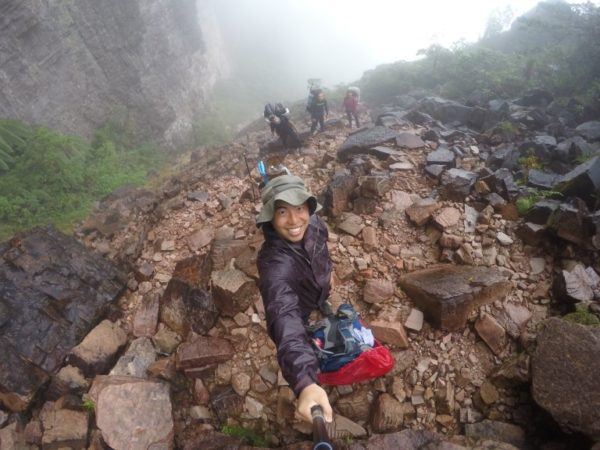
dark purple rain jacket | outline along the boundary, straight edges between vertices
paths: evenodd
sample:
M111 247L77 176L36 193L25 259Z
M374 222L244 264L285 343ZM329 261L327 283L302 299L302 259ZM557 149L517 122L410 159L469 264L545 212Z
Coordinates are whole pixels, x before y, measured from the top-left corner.
M317 380L318 361L309 341L304 325L313 310L322 309L330 291L331 263L327 246L328 231L324 223L314 213L310 218L309 224L302 242L291 243L279 237L270 223L264 223L263 228L265 240L258 255L257 262L259 273L259 287L265 308L268 331L277 348L278 361L284 377L298 396L303 389Z

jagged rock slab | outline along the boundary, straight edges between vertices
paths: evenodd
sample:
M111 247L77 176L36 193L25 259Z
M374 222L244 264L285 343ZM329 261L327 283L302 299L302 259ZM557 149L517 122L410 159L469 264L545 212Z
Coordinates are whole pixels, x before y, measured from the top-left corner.
M200 336L192 342L187 342L180 345L177 351L177 368L184 370L208 367L209 366L215 366L220 363L230 360L233 356L233 349L229 341L221 338Z
M455 167L455 154L447 148L443 147L439 147L439 148L432 152L428 154L426 160L428 165L440 165L446 167Z
M87 335L80 344L73 348L67 359L69 363L81 369L86 376L91 377L98 374L107 372L112 365L120 349L124 347L127 341L127 335L116 323L104 320Z
M105 313L106 307L118 297L126 285L126 277L112 263L88 251L74 239L59 232L51 227L36 229L16 236L11 241L0 244L0 346L4 355L0 360L0 402L13 411L21 411L26 408L38 389L47 379L48 374L56 371L72 348L79 343Z
M151 340L146 337L141 337L132 341L128 349L119 359L111 371L109 375L122 375L133 376L139 378L147 378L147 370L156 360L157 354Z
M376 175L371 175L359 178L360 184L360 195L367 199L378 199L390 191L391 187L390 183L390 179L388 176Z
M552 189L555 185L560 179L560 175L553 173L551 173L536 169L530 169L528 173L527 182L528 185L534 187L544 189Z
M229 239L222 239L216 238L212 244L210 253L211 267L214 270L218 270L222 269L234 258L235 258L247 250L248 246L247 242L243 240ZM208 272L207 281L210 275L210 272Z
M324 209L326 214L330 217L339 217L342 213L348 209L348 203L354 190L358 185L358 176L341 174L334 177L334 179L326 186L324 197Z
M218 315L218 311L211 294L206 288L210 278L210 259L202 256L188 258L178 262L161 300L160 309L160 320L176 332L184 337L192 330L200 334L205 334L214 324Z
M358 132L349 136L346 140L340 147L337 152L337 157L339 161L344 162L348 161L352 155L359 154L371 154L371 148L393 140L397 137L397 132L389 128L382 126L376 126Z
M236 313L244 311L251 305L254 296L258 291L256 284L253 280L245 275L242 271L235 269L227 269L219 271L214 271L211 276L212 291L215 304L221 313L226 316L233 317Z
M498 269L493 268L447 265L439 265L427 269L416 271L402 277L399 282L402 288L415 303L415 304L435 326L451 331L460 330L465 326L468 315L475 308L501 299L509 292L512 287L507 275Z
M525 220L528 222L539 225L546 225L549 219L552 215L558 208L561 204L561 202L557 200L549 199L545 199L537 202L529 209L525 216Z
M579 302L589 302L594 299L595 294L594 292L598 287L598 276L592 267L586 268L581 264L576 264L570 271L562 270L560 274L555 275L553 281L553 294L554 298L560 301L571 304Z
M596 231L591 219L586 213L579 208L566 203L563 203L558 206L548 221L548 227L554 231L558 237L582 246L589 246Z
M402 427L403 419L403 412L401 403L390 395L386 393L382 393L375 402L374 407L374 411L371 418L371 423L373 430L378 433L385 433L395 431Z
M531 361L533 397L538 404L550 413L559 425L568 430L581 432L595 441L600 440L600 390L598 386L598 375L600 371L600 328L580 325L557 318L551 318L545 322L537 337L537 346Z
M438 210L442 205L433 199L427 198L418 201L414 203L404 210L405 212L411 222L417 226L421 226L425 224L432 216L434 212Z
M441 179L441 185L440 194L447 199L457 201L463 201L469 194L477 178L477 174L463 169L451 168L442 174Z
M88 424L89 420L88 413L84 411L76 411L68 409L55 409L53 404L47 403L43 408L40 416L43 427L42 446L45 449L55 449L63 448L82 449L87 449Z
M570 172L563 176L557 186L557 190L568 196L576 196L586 201L588 204L593 206L597 196L600 191L600 156L596 156L578 166Z

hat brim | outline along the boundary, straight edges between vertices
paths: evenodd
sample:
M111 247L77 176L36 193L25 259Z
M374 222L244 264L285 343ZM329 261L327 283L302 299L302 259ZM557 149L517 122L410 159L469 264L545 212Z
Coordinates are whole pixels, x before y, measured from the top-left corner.
M305 189L297 188L291 188L277 194L270 201L263 205L257 219L257 226L262 223L269 222L273 219L275 208L275 203L278 201L282 201L294 206L299 206L308 201L309 211L311 215L323 208L317 201L315 197L309 193Z

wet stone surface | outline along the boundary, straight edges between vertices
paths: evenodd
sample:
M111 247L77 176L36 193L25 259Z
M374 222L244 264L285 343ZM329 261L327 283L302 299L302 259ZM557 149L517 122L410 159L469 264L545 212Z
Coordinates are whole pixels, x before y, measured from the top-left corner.
M5 354L0 363L0 399L9 409L22 410L49 374L57 369L71 349L78 344L100 319L108 305L115 300L126 285L125 277L111 262L91 253L75 240L50 227L36 229L18 236L0 246L0 345ZM8 400L14 392L20 400Z

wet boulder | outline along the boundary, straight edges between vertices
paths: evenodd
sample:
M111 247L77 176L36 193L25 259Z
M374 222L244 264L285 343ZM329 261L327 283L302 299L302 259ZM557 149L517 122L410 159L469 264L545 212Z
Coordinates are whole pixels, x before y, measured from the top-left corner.
M443 173L441 177L441 183L440 194L446 199L457 201L463 201L470 193L471 189L475 183L477 177L476 173L456 168L451 168Z
M180 335L185 336L192 330L197 333L204 334L214 325L218 315L218 311L213 300L212 294L207 290L210 275L211 259L206 256L194 256L178 262L171 278L161 298L159 316L161 321Z
M496 147L493 151L489 156L486 162L487 166L492 170L497 170L501 168L505 168L512 170L517 164L519 157L519 152L517 152L513 144L503 144L503 145Z
M554 97L550 92L544 89L540 88L534 88L529 90L521 97L514 102L518 105L529 107L546 107L553 101Z
M370 199L379 199L388 192L391 188L390 178L388 176L380 175L372 175L359 178L360 184L360 195L365 198Z
M538 201L530 208L525 216L525 220L528 222L540 225L546 225L549 219L556 210L557 210L561 203L560 201L551 199L544 199Z
M0 403L12 411L21 411L26 409L36 392L48 380L48 375L57 371L67 355L105 315L108 307L120 294L126 286L126 277L112 263L90 252L74 239L59 232L51 227L35 229L16 236L10 241L0 244L0 347L4 353L0 361Z
M553 280L553 297L560 301L571 304L579 302L591 302L600 292L600 278L592 267L585 268L582 264L578 264L570 270L562 270L561 273L556 275Z
M540 170L536 169L529 169L527 177L527 185L538 188L543 189L552 189L560 179L560 175L553 173Z
M435 122L435 119L430 115L420 111L414 109L405 116L405 117L413 123L415 124L422 125L430 124Z
M255 295L259 293L255 281L248 277L240 270L232 268L222 270L213 272L211 276L212 294L218 310L225 316L233 317L236 313L245 311L251 305Z
M358 185L358 177L353 175L341 174L334 177L334 178L326 187L324 195L324 204L323 206L326 214L330 217L339 217L343 212L348 210L348 204L351 200L353 192Z
M106 373L112 366L118 353L125 345L127 341L127 334L116 324L105 319L87 335L80 344L73 348L67 359L70 364L81 369L87 377L92 377L97 374Z
M387 127L381 126L376 126L368 129L361 130L349 136L346 140L340 147L337 152L337 158L342 162L348 161L352 155L359 154L368 154L371 147L377 146L393 140L397 137L397 132Z
M492 176L484 179L489 185L493 191L499 194L504 198L511 200L515 199L519 193L519 188L515 181L512 172L504 167L494 172Z
M178 369L182 371L191 378L197 378L200 373L216 368L218 364L230 360L233 356L234 349L229 342L223 338L199 336L195 340L181 344L177 351L176 365Z
M600 156L596 156L581 164L571 171L563 176L557 186L557 190L567 196L571 196L578 197L582 199L591 206L595 204L598 193L600 193Z
M95 404L96 424L101 431L103 440L112 448L123 448L145 450L152 448L173 448L174 426L169 388L168 384L125 376L105 376L95 378L90 394Z
M562 162L568 163L580 157L591 155L595 152L595 147L588 143L586 140L579 136L575 136L564 140L557 144L556 148L554 151L554 157L558 160Z
M580 124L576 127L575 131L589 141L600 141L600 121L591 121Z
M427 155L426 160L428 165L441 165L445 167L455 167L455 159L456 157L454 153L446 147L440 146L440 147Z
M549 219L547 225L549 229L553 230L558 237L582 246L590 246L591 240L595 233L595 228L586 210L566 203L563 203L558 206Z
M531 360L532 382L532 392L534 400L543 408L550 413L556 422L566 430L581 432L596 441L600 440L600 391L597 379L600 372L600 328L582 325L556 318L551 318L545 322L537 337L537 345Z
M443 329L453 331L462 329L465 325L470 312L479 306L503 299L512 287L507 274L495 268L447 265L440 265L413 272L404 276L400 279L399 284L416 305L434 325Z
M378 115L374 121L376 126L383 126L388 127L401 125L405 125L409 122L403 117L406 115L406 111L388 111Z
M426 174L436 179L439 179L441 175L446 168L444 165L434 164L432 165L427 165L424 170Z
M436 97L426 97L420 101L418 107L420 112L424 112L443 123L476 126L478 129L483 123L478 113L477 108L468 107L457 102Z

